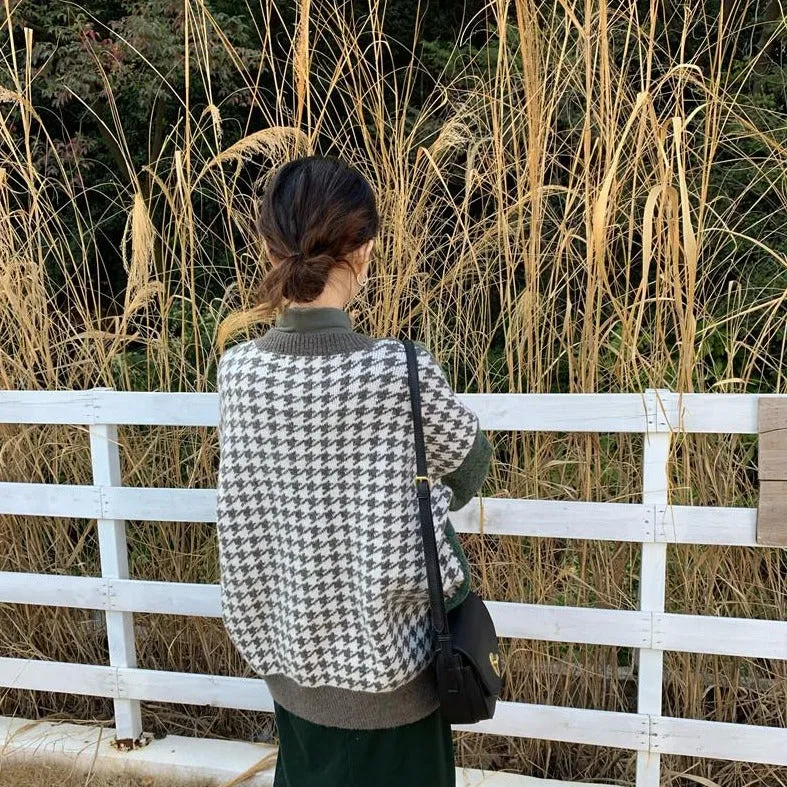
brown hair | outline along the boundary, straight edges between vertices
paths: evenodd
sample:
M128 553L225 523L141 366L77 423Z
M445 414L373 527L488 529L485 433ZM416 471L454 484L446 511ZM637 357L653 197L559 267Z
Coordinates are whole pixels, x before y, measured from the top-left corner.
M219 351L223 351L230 337L254 324L267 320L287 302L311 302L322 293L331 271L337 266L350 265L348 255L375 237L378 231L379 219L373 191L364 177L354 169L334 159L311 156L292 160L277 171L265 191L259 207L257 229L265 241L273 266L260 284L255 305L245 310L230 313L219 323L216 339Z
M256 227L265 242L273 267L261 282L258 292L258 308L274 312L287 302L311 302L321 295L333 269L340 266L350 266L349 255L375 237L378 231L379 221L374 194L368 182L358 171L335 159L311 156L292 160L279 169L264 192L259 209Z

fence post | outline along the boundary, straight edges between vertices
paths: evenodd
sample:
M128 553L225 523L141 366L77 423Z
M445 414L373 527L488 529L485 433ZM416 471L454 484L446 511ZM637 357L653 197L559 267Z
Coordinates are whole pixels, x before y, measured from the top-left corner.
M90 440L93 482L97 486L122 486L121 476L117 425L92 423L90 427ZM101 518L97 521L102 578L129 579L129 570L125 521ZM116 667L136 667L136 658L133 613L107 610L106 617L110 665ZM116 741L125 748L132 748L142 735L141 709L139 700L114 698ZM93 392L109 391L113 389L97 388Z
M646 389L647 427L643 452L643 504L664 505L668 503L668 465L671 436L670 424L664 411L666 400L673 394L667 389ZM654 613L663 612L665 607L667 556L667 543L644 542L642 546L640 581L640 610ZM662 716L663 668L663 651L651 648L639 649L638 692L638 713L657 716ZM660 787L660 754L652 751L638 751L636 765L636 787Z

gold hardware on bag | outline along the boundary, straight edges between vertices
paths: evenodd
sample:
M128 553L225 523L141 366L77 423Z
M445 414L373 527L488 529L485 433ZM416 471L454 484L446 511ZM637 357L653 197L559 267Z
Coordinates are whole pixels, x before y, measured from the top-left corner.
M496 675L500 678L500 672L499 655L493 652L489 652L489 657L490 663Z
M416 476L414 480L415 485L416 484L420 481L425 481L428 485L430 482L428 476Z

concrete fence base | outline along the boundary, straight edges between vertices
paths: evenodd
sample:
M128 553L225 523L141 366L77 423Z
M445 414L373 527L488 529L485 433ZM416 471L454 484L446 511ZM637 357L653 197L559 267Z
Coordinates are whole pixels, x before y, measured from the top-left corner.
M238 787L273 787L276 747L267 744L196 738L172 735L150 741L146 746L130 751L118 751L113 745L115 728L60 722L33 721L0 716L0 774L4 762L37 760L42 763L54 763L95 772L111 772L173 780L183 784L211 782L218 786L231 782ZM576 783L539 779L511 774L457 768L457 787L576 787ZM254 776L239 782L233 780L270 756L269 765Z

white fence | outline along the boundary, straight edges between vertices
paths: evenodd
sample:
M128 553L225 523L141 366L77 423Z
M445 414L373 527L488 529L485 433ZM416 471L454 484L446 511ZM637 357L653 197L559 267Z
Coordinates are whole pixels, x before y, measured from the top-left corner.
M510 430L645 433L642 503L625 504L496 499L483 500L483 526L478 499L451 517L457 531L508 535L639 542L642 548L640 609L631 611L487 602L501 637L629 647L639 650L637 714L500 702L494 719L456 729L620 748L637 751L636 787L656 787L659 783L661 753L787 765L787 729L662 717L663 653L669 651L721 654L743 657L787 659L787 622L669 614L664 611L667 545L678 543L756 546L756 509L668 505L667 465L671 436L676 432L757 433L757 395L679 394L650 388L642 394L533 394L467 395L460 397L479 414L484 430ZM263 680L137 669L135 663L133 612L146 612L219 617L219 586L129 580L124 520L215 522L215 490L127 488L121 484L116 424L216 426L218 417L217 394L125 393L99 389L81 392L0 391L0 422L88 425L95 483L91 486L0 483L0 514L77 517L98 520L102 577L49 576L8 572L0 573L0 601L105 610L109 637L109 665L85 665L0 657L0 686L113 697L119 738L137 738L141 733L140 701L176 702L272 712L272 701Z

